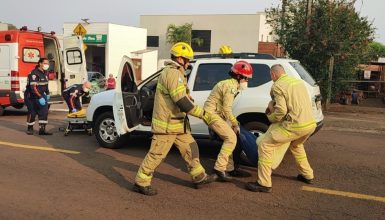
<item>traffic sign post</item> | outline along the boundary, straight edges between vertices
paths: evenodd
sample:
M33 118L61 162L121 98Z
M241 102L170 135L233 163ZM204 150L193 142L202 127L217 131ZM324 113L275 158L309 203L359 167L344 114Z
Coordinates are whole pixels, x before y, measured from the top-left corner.
M87 32L83 25L79 23L74 29L73 32L74 34L84 37L87 33Z

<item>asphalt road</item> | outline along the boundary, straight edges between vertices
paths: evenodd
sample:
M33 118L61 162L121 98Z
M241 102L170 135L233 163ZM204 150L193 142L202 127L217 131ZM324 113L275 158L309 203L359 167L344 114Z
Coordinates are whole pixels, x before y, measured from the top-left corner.
M64 125L65 112L50 112L48 130L54 132L53 136L26 135L25 111L8 110L0 119L0 219L173 219L296 219L300 218L323 219L385 219L385 132L371 125L385 120L383 115L367 116L360 120L354 115L334 114L326 118L327 126L307 142L306 149L317 180L313 185L306 185L295 180L297 172L292 156L288 153L280 166L273 174L273 193L269 194L248 192L244 188L244 182L256 180L256 168L242 167L253 174L251 178L237 179L231 183L214 183L202 189L197 190L193 188L183 162L177 151L173 149L158 169L153 180L153 185L160 193L154 197L148 197L132 192L131 189L136 172L150 145L149 137L142 136L132 137L124 148L115 150L100 148L94 136L88 136L84 133L73 133L66 137L57 129ZM210 172L214 164L215 156L219 149L218 145L205 141L199 141L202 164ZM364 124L372 129L358 129Z

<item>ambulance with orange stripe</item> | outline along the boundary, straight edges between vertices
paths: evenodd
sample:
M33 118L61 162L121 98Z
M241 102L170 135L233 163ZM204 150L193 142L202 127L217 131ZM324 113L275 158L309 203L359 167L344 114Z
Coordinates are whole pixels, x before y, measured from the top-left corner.
M26 26L18 30L14 30L0 31L0 115L2 115L6 107L12 106L18 109L24 107L24 93L26 86L28 74L35 68L40 57L45 57L49 59L50 67L48 71L49 88L51 100L55 101L60 101L62 92L65 88L75 84L82 83L87 77L86 64L82 37L76 36L65 37L63 40L63 50L61 50L59 42L54 32L46 33L35 31L29 31Z

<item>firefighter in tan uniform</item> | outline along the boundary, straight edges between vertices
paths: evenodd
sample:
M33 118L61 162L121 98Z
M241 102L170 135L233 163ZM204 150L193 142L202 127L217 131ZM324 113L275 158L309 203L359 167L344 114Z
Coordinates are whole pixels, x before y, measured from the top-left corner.
M312 112L311 101L309 98L308 92L303 81L287 75L281 65L277 64L272 66L271 71L271 76L274 83L271 90L273 101L269 103L267 114L269 121L272 123L267 132L258 138L257 141L259 155L258 168L258 178L257 182L249 182L246 186L247 190L258 192L272 192L272 186L271 177L272 169L272 156L274 149L286 143L290 143L290 149L294 157L300 173L297 177L298 180L310 184L314 178L313 171L309 164L304 147L305 141L309 138L316 128L316 123Z
M146 195L156 195L157 191L151 185L151 181L154 171L167 155L173 144L178 148L184 160L186 161L188 170L194 184L197 187L214 181L213 177L207 175L199 160L199 151L197 143L193 138L190 131L190 125L187 116L187 114L203 119L209 117L209 114L204 112L202 108L193 104L188 93L187 82L185 76L185 71L189 64L189 60L193 58L193 50L187 43L179 42L174 45L171 49L171 55L172 61L166 61L165 67L162 71L158 80L153 113L152 124L152 128L153 136L150 150L144 159L137 173L133 190Z
M210 94L204 106L204 110L209 113L211 117L208 122L208 126L212 130L223 140L223 144L217 158L214 168L214 172L218 180L223 181L231 181L231 176L240 176L240 171L234 170L234 164L231 156L236 146L237 139L236 134L238 134L240 129L239 127L239 123L234 115L233 116L232 109L233 102L240 89L241 90L246 89L248 80L252 77L253 70L251 65L245 61L237 61L232 67L229 74L232 78L218 82ZM230 126L228 122L232 123L230 128Z

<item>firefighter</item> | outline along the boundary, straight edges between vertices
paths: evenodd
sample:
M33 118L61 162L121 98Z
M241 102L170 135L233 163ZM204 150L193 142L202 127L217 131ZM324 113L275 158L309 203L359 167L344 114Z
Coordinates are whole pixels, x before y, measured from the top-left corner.
M199 151L198 146L191 134L191 130L187 115L191 115L206 120L209 116L202 108L192 102L187 85L187 81L185 77L185 70L189 67L189 62L193 57L193 51L189 44L180 42L173 45L171 49L171 61L166 61L163 69L158 80L155 97L152 121L152 131L153 135L150 149L143 161L137 173L133 190L142 194L151 196L157 194L157 190L151 186L151 181L154 171L167 155L173 144L178 148L182 157L185 161L190 175L196 188L200 186L215 181L212 177L206 174L205 170L199 160Z
M311 103L306 86L302 80L286 75L284 68L278 64L271 67L271 77L274 82L271 91L273 101L269 103L267 114L268 119L272 123L266 133L258 138L257 141L259 155L258 166L258 178L257 182L251 182L247 183L246 188L251 191L258 192L272 192L272 186L271 177L272 169L272 154L276 148L286 143L290 143L290 149L294 157L300 173L296 178L300 181L310 184L314 178L313 171L309 164L304 147L305 142L315 130L316 126L316 122L313 116Z
M211 92L207 100L204 105L204 110L210 113L211 117L208 122L209 128L213 131L223 140L223 144L217 158L214 168L214 173L219 181L231 181L231 176L241 177L244 175L240 170L234 168L233 160L231 156L236 146L237 140L236 134L239 134L240 129L238 121L232 112L232 108L233 102L239 91L247 88L248 80L252 77L253 71L252 67L247 61L237 61L232 67L229 74L232 78L218 82Z
M39 135L51 135L53 134L46 131L46 126L48 122L48 103L49 98L48 79L45 72L49 69L49 62L47 58L40 58L34 70L33 69L27 78L27 84L25 92L25 103L27 107L28 111L27 120L27 134L31 136L34 132L33 128L35 121L36 115L38 115L39 123Z
M80 98L83 96L88 96L92 85L89 81L87 81L82 84L75 84L65 89L62 94L63 97L66 102L69 109L69 113L74 113L80 111L82 108L81 101L80 103Z

